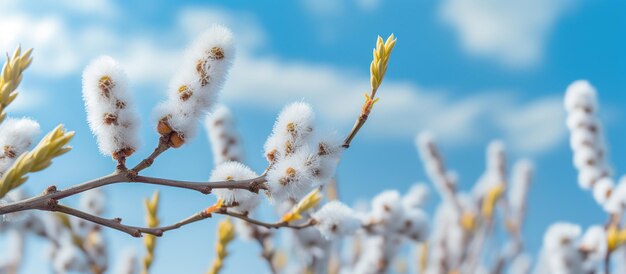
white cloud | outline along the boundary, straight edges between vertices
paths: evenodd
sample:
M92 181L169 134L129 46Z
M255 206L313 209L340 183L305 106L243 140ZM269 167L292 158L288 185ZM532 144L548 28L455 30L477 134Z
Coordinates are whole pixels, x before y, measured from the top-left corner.
M34 108L44 105L47 99L47 94L39 90L27 89L21 87L17 89L18 93L19 93L15 100L7 107L7 111L11 114L15 112L24 113Z
M444 0L440 7L440 15L443 20L454 28L458 35L463 48L472 54L491 58L505 65L515 67L528 67L536 64L541 60L548 37L555 23L564 13L573 1L559 0L550 1L538 0L512 1L492 0Z
M178 66L178 61L183 49L164 46L159 39L164 35L180 39L182 45L186 44L203 29L213 23L222 23L232 26L237 37L241 37L239 51L231 76L225 87L224 98L227 102L245 104L276 112L285 104L291 101L305 99L314 105L323 121L332 121L343 127L351 127L363 101L363 93L369 89L368 71L365 67L357 73L326 65L292 61L269 55L260 56L256 50L269 44L263 29L253 16L215 8L207 9L194 8L179 10L177 26L167 31L126 34L113 32L97 24L71 28L67 22L53 18L33 18L15 11L10 19L0 17L0 25L10 23L20 31L8 35L7 42L0 44L0 48L25 39L38 45L35 66L39 63L44 72L51 70L60 70L78 75L83 64L100 53L109 54L119 59L128 69L132 82L162 88ZM561 105L555 100L541 100L525 104L513 99L514 92L483 93L460 99L454 99L444 90L420 87L413 83L387 78L379 93L381 100L377 105L364 131L372 136L391 138L410 138L419 131L429 129L437 133L445 142L462 145L501 136L515 149L526 152L538 152L549 148L563 138L565 134L562 125ZM63 61L54 55L64 56Z

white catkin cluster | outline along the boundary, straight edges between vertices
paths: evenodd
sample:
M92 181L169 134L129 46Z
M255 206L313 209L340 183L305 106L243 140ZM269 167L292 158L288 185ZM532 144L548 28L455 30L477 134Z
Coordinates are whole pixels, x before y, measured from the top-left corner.
M338 201L331 201L323 206L323 207L312 215L312 217L316 223L316 227L324 237L330 240L336 239L337 237L351 235L353 234L362 227L362 222L351 208Z
M52 268L55 273L87 273L95 266L105 271L108 267L107 245L99 225L72 217L69 218L69 228L63 223L57 214L46 212L24 212L14 215L10 215L8 220L0 221L0 232L7 232L16 231L24 235L36 235L48 240L49 245L46 249L47 257L52 261ZM97 188L84 193L80 198L80 210L99 215L105 212L105 200L104 193ZM8 193L6 198L11 202L25 199L27 195L19 188ZM76 236L82 243L82 247L77 246ZM15 252L13 259L20 254ZM0 265L0 270L4 267Z
M361 242L363 247L360 256L352 269L353 273L384 273L405 241L424 242L429 237L429 223L427 214L422 209L428 191L423 184L415 184L408 193L402 196L396 191L383 191L372 200L370 210L362 217L365 227Z
M456 176L454 172L447 171L441 155L440 155L435 143L433 134L429 132L423 132L418 135L416 142L421 159L425 167L425 170L428 176L434 184L438 192L443 194L441 196L449 202L456 200L455 196L456 182Z
M513 219L520 219L524 214L526 210L526 204L528 192L530 187L532 174L534 169L532 162L528 160L521 160L516 162L513 168L510 191L508 191L508 198L510 213L514 215Z
M484 260L482 252L482 248L490 233L495 211L500 196L506 193L509 198L507 214L505 220L510 229L519 231L525 212L526 196L532 174L532 164L526 160L520 160L515 165L511 180L512 186L508 189L507 170L507 163L504 145L499 141L494 141L489 144L486 151L486 166L485 171L477 181L470 193L459 192L456 188L456 175L447 170L432 135L428 133L423 133L418 136L417 146L424 164L424 169L433 182L442 198L442 203L438 206L432 223L433 231L428 241L428 252L426 273L446 273L453 270L462 273L480 273L487 268L482 264ZM504 245L502 254L497 255L508 261L513 260L524 255L519 253L520 243L512 240Z
M233 36L230 30L224 26L216 25L210 28L197 39L186 52L182 65L170 82L167 100L156 107L156 113L159 123L158 132L163 135L175 135L169 139L172 146L177 147L181 145L195 134L198 122L203 118L213 105L219 92L224 84L235 56L235 49L233 43Z
M335 134L318 134L314 125L314 114L311 106L303 102L295 102L283 108L274 125L272 133L267 140L264 147L265 155L271 167L267 173L267 180L270 194L274 201L283 201L287 199L299 200L316 187L322 186L329 182L333 177L343 149L341 140Z
M599 226L591 226L583 235L580 226L568 223L556 223L551 225L545 233L540 260L535 273L540 274L573 274L596 273L603 261L608 251L605 231L603 227Z
M126 74L120 65L112 57L104 56L92 61L85 69L83 73L83 97L87 114L87 119L91 130L96 137L100 152L105 155L109 155L116 159L121 159L129 156L138 149L139 143L138 129L139 121L128 87L128 82Z
M34 139L40 132L40 127L38 123L31 119L27 118L15 119L11 118L5 120L0 126L0 147L2 150L0 156L0 176L9 169L17 158L27 150L32 144Z
M220 189L214 189L213 192L219 198L224 199L224 205L233 208L233 209L242 213L250 213L259 205L260 201L259 195L246 189L232 189L222 188ZM238 162L230 161L217 165L212 172L209 180L214 182L217 181L233 181L251 179L258 177L256 173L246 166Z
M570 131L570 144L573 151L573 161L574 165L578 171L578 181L580 186L584 189L592 189L595 198L598 203L602 205L607 201L614 184L611 178L611 169L607 160L607 151L600 122L597 117L599 108L597 100L596 90L590 83L584 80L578 80L569 85L566 92L564 102L565 108L567 112L567 126Z
M506 168L505 145L500 141L496 140L491 142L487 147L486 156L486 169L484 173L473 188L472 193L473 197L484 197L490 189L498 185L504 184L506 181Z
M229 161L244 162L244 153L242 141L235 127L235 122L230 110L225 105L218 105L206 118L205 123L205 127L212 149L214 163L217 165Z

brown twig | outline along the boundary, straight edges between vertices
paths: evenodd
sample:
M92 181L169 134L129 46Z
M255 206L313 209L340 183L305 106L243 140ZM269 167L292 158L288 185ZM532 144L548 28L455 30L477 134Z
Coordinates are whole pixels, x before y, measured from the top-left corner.
M151 154L146 158L139 163L134 167L132 169L133 172L137 174L141 171L151 166L156 158L162 153L169 149L170 147L169 143L166 139L166 138L162 136L162 137L159 138L159 142L157 146Z
M268 189L265 184L266 180L264 176L251 179L235 181L199 182L174 180L142 176L135 176L131 171L112 174L68 188L68 189L57 191L55 187L50 187L47 191L40 195L0 207L0 215L27 210L45 208L48 204L57 202L58 200L96 188L111 184L126 183L138 183L167 186L198 191L204 194L209 194L212 189L224 188L235 189L245 189L256 193L260 190Z
M310 219L304 223L296 225L293 225L286 222L268 223L253 219L250 218L246 215L238 212L230 211L226 208L222 208L214 213L219 214L226 215L243 220L249 223L256 225L265 227L269 229L276 229L285 227L295 229L302 229L310 227L315 225L317 223L312 219Z

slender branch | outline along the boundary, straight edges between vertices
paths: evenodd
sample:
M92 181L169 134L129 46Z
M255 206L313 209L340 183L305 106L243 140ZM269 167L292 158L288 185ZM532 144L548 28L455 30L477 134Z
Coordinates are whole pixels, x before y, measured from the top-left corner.
M284 227L288 228L297 229L302 229L310 227L317 223L312 219L310 219L304 223L297 225L293 225L286 222L268 223L253 219L244 214L232 211L228 211L228 208L223 208L214 213L219 214L226 215L243 220L249 223L256 225L265 227L271 229L276 229Z
M152 153L133 168L132 169L133 172L137 174L141 171L151 166L156 158L162 153L169 149L170 147L169 143L164 137L160 137L159 142L157 146Z
M208 195L212 189L224 188L233 189L245 189L258 194L258 191L267 189L266 180L264 176L245 180L233 181L202 182L184 181L142 176L134 176L131 171L111 174L100 178L77 185L64 190L57 191L55 186L49 187L45 192L37 196L0 207L0 215L32 209L39 209L44 208L50 204L54 204L58 200L96 188L111 184L126 183L139 183L174 187L178 188L194 190Z
M141 227L122 224L120 218L109 219L101 217L76 209L55 203L51 203L36 209L40 210L63 213L69 215L94 223L120 231L128 234L134 237L140 237L144 234L150 234L159 237L168 231L177 229L189 224L212 217L212 213L204 210L174 224L167 226L151 228L147 227ZM243 214L228 210L228 208L222 208L213 213L217 214L226 215L243 220L251 224L275 229L285 227L295 229L301 229L313 226L316 222L311 218L307 222L297 225L293 225L284 222L278 223L268 223L250 218Z

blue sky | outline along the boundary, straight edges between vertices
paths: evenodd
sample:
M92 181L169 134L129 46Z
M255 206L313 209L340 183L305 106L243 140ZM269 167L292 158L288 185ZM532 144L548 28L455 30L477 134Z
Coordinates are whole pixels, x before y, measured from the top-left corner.
M502 139L507 145L511 159L526 157L534 159L537 169L530 196L529 218L524 235L531 253L539 249L544 229L552 222L564 220L587 226L607 219L589 194L578 188L569 150L561 100L566 86L576 79L587 79L599 89L602 116L616 176L625 171L620 163L626 159L621 142L626 131L623 125L626 82L626 18L622 16L626 3L619 1L511 1L445 0L441 1L323 0L276 1L271 4L260 1L162 1L157 4L146 1L126 2L61 0L54 4L7 0L0 2L0 52L12 51L17 44L35 48L33 67L27 72L16 104L9 109L12 115L34 117L46 131L60 123L77 132L71 153L59 158L53 167L32 176L26 187L35 194L51 183L63 187L105 174L115 167L111 160L98 154L96 143L86 124L81 95L80 73L89 60L105 53L119 59L128 70L134 94L143 116L142 132L143 148L130 160L132 164L151 151L157 140L151 109L163 97L169 80L186 45L205 28L216 22L232 27L238 42L238 57L221 99L232 108L245 141L248 165L261 172L266 165L260 150L282 105L299 99L314 104L321 125L345 133L351 126L368 86L368 68L376 35L396 34L398 39L376 109L340 165L338 175L342 199L349 204L387 189L407 190L412 183L426 180L414 144L414 135L423 130L435 131L449 167L458 172L462 189L469 189L484 169L484 148L491 139ZM173 232L158 241L158 255L153 273L172 273L183 267L186 273L204 272L214 255L215 221L209 220ZM205 134L200 134L193 142L160 158L146 174L171 178L206 180L213 165ZM108 215L122 217L127 223L143 224L142 198L150 195L154 187L119 185L106 188L110 208ZM162 223L172 223L213 203L213 198L174 189L162 189ZM265 269L255 244L236 242L226 263L226 273L238 273L252 269ZM142 254L141 240L107 230L112 256L129 247ZM46 273L40 241L29 242L29 258L24 273ZM433 192L432 205L439 200ZM275 216L263 215L270 221Z

